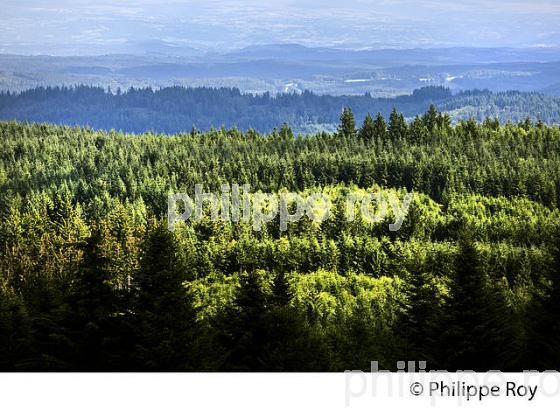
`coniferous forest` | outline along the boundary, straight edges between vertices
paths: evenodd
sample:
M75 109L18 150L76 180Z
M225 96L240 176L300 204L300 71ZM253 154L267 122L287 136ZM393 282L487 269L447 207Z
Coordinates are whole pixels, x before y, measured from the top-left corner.
M0 371L338 371L370 368L370 361L378 361L380 368L394 370L398 360L426 361L428 369L463 370L501 370L560 369L560 127L528 119L519 123L501 123L495 119L453 121L433 107L410 122L399 112L355 118L351 110L345 108L337 132L296 137L287 124L267 134L226 129L170 135L147 133L136 135L65 126L0 121ZM333 201L331 217L321 223L302 218L282 231L274 220L255 232L249 223L212 220L209 214L169 230L166 218L169 192L193 192L195 183L218 192L222 184L249 184L254 192L323 192ZM344 195L375 190L401 196L412 191L413 200L401 229L392 232L385 221L372 223L357 210L353 223L343 218Z
M148 131L172 134L191 131L192 126L200 130L208 131L213 127L237 128L245 131L251 128L267 134L280 124L288 123L295 134L305 134L336 130L342 106L351 108L357 118L364 118L368 112L379 112L387 118L395 106L409 121L425 112L431 103L449 114L453 123L471 118L481 121L488 117L497 118L502 123L523 121L528 116L535 121L540 120L546 124L556 124L560 122L560 97L549 96L534 92L509 91L496 93L486 90L475 90L463 91L453 94L450 89L440 86L429 86L414 90L410 95L401 95L391 98L374 97L370 94L345 96L319 95L306 90L301 93L261 94L242 93L238 88L187 88L178 86L155 89L149 88L107 89L82 85L74 87L40 87L20 92L0 91L0 120L12 120L86 126L109 131L113 129L134 133L142 133Z

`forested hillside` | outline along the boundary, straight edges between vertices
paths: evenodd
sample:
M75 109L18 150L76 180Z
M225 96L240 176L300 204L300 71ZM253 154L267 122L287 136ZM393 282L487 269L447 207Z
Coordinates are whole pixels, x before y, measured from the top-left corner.
M453 122L433 107L409 123L400 112L368 117L356 128L352 111L345 109L336 132L297 137L287 125L267 135L228 129L170 135L121 133L43 124L0 122L0 370L140 370L335 371L367 368L376 359L382 368L394 369L398 360L426 360L430 369L516 370L527 369L560 369L560 128L539 122L500 125L497 120ZM170 233L166 222L168 192L193 192L195 183L218 192L221 184L250 183L253 192L323 192L333 200L332 216L320 223L303 218L283 233L275 220L255 232L247 222L211 221L209 214L200 221L188 221ZM113 97L98 89L81 88L74 90L37 90L17 96L2 95L3 112L14 101L48 103L51 94L78 113L81 92L94 102L88 116L97 127L119 100L152 105L155 97L205 93L209 105L220 104L225 114L245 101L252 101L253 126L267 128L271 117L261 118L258 102L273 113L292 103L322 102L340 115L340 103L350 100L316 96L246 97L233 90L190 90L134 91ZM345 220L342 209L345 194L382 191L400 196L413 191L413 202L401 229L392 233L385 222L371 223L357 210L355 222ZM361 96L355 100L361 114L371 99ZM65 112L54 103L43 119ZM140 114L122 120L138 119L141 129L151 121ZM412 111L415 96L400 99ZM159 101L162 112L173 109Z
M387 117L395 107L411 120L417 115L422 115L431 103L436 103L441 110L450 112L452 122L472 117L480 121L488 117L497 118L501 123L522 121L528 116L550 124L560 122L560 97L551 97L536 93L511 92L495 93L488 91L466 91L453 95L448 89L441 87L428 87L417 90L412 94L391 98L374 98L367 94L360 96L339 96L319 95L309 92L273 95L266 93L261 95L243 94L237 89L221 88L217 89L172 87L155 90L149 88L110 92L101 88L81 86L73 88L38 88L18 93L0 93L0 119L53 123L58 124L88 126L98 129L140 133L148 131L170 133L188 132L194 127L205 131L222 126L227 128L236 127L242 130L253 128L261 132L269 132L285 123L289 123L295 133L303 133L335 130L342 107L351 107L357 117L362 118L369 112L380 112Z

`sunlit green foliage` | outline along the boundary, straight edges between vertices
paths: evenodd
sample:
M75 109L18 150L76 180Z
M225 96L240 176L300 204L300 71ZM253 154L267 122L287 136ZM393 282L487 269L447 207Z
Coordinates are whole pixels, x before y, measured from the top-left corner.
M558 230L560 194L560 128L541 124L500 125L488 119L483 125L469 120L452 127L448 117L432 109L408 125L396 110L388 120L368 117L362 129L354 130L352 112L346 112L339 133L295 138L287 125L269 135L223 129L170 136L149 134L136 135L39 124L0 123L0 340L0 368L4 370L323 370L368 369L372 359L391 369L398 360L428 360L430 368L458 368L470 364L478 368L558 367L557 337L548 330L558 316ZM250 183L252 192L323 192L332 200L331 217L322 223L302 219L282 233L276 219L256 233L248 222L190 221L169 233L165 219L168 192L193 192L197 182L218 193L222 183ZM394 215L372 224L356 206L354 222L346 221L345 196L379 191L398 196L414 191L412 205L399 232L388 230ZM509 351L507 356L479 351L491 341L493 352ZM542 355L535 359L535 345Z

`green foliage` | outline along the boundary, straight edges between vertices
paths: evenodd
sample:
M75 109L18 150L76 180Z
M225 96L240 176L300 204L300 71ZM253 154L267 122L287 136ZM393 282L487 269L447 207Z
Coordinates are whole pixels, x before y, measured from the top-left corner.
M442 324L442 337L445 348L441 353L439 364L447 369L480 371L506 366L507 361L503 361L501 354L508 351L511 340L504 333L509 329L508 322L512 318L505 314L506 309L498 305L505 302L491 293L487 277L482 267L478 250L469 232L464 230L459 241L459 251L456 262L456 268L449 290L449 298L445 306Z
M560 129L528 121L518 125L468 121L452 126L449 117L433 108L409 124L395 109L387 124L382 115L367 116L358 132L351 110L344 110L339 133L295 137L287 124L269 135L224 129L167 136L150 133L139 135L39 124L0 123L0 276L0 368L4 370L272 370L276 371L368 369L371 360L378 360L384 368L394 368L397 360L428 360L428 367L489 369L558 368L559 257L557 231L560 178ZM168 231L166 217L168 192L193 192L196 183L202 183L206 192L219 191L221 183L250 183L252 192L296 191L306 196L318 191L328 196L333 204L331 217L320 224L303 218L281 233L277 219L256 233L249 222L212 221L207 217ZM392 233L393 211L381 222L372 222L357 204L352 222L347 220L346 196L350 193L359 197L373 190L401 200L408 191L415 194L401 229Z
M70 125L92 126L96 129L115 130L137 133L152 132L197 134L200 130L209 131L222 126L244 130L255 129L261 132L269 132L285 123L289 123L296 134L337 130L342 107L349 107L357 118L364 118L367 113L379 112L388 118L394 106L409 120L422 115L432 103L448 114L435 117L433 108L423 118L429 131L433 131L435 123L441 129L442 125L472 118L482 122L485 118L496 118L501 122L524 123L528 115L534 124L540 119L542 123L552 124L560 122L560 98L537 93L515 91L497 92L475 90L452 93L448 88L432 86L414 90L411 95L403 95L392 98L373 98L369 93L362 95L321 95L306 91L302 93L254 94L230 88L187 88L179 86L167 87L155 90L151 88L130 88L124 92L113 93L103 88L77 85L73 87L39 87L18 93L0 92L0 119L16 119L20 121L47 122ZM0 182L5 177L0 168Z
M369 113L368 113L365 118L363 124L358 133L359 137L365 141L373 141L376 136L376 128L373 119Z
M341 114L340 119L340 124L338 128L338 135L349 138L355 137L357 133L355 119L351 109L349 108L344 108Z

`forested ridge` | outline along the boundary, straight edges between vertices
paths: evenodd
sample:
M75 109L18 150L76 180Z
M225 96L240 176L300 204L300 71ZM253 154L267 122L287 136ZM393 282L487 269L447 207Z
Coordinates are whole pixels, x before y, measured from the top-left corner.
M495 119L460 121L456 124L433 107L410 122L395 109L387 116L368 116L357 126L351 109L343 110L337 132L298 137L287 124L267 135L225 128L172 135L148 133L137 135L55 125L0 122L0 346L0 370L127 370L336 371L369 368L371 360L378 360L381 368L394 369L398 360L426 360L430 369L515 370L560 368L560 127L529 120L501 125ZM324 192L333 202L332 216L321 224L304 218L281 232L275 220L256 233L248 223L192 219L170 233L166 220L168 192L193 192L195 184L203 184L207 192L229 183L250 184L253 192ZM343 218L343 197L349 192L378 191L400 194L414 192L412 205L401 229L392 233L385 222L371 223L359 211L353 223Z
M427 87L416 90L411 94L390 98L374 98L368 94L360 96L341 96L319 95L309 92L273 95L266 93L259 95L241 93L238 89L226 88L198 88L170 87L154 90L150 88L121 90L106 90L99 87L79 86L75 87L41 87L17 93L0 92L0 119L54 123L58 124L88 126L98 129L140 133L148 131L170 133L188 132L194 127L205 131L222 126L244 130L252 128L261 132L269 132L285 123L289 123L295 133L308 133L324 130L335 131L342 107L350 107L358 118L364 118L368 112L380 112L387 117L395 106L408 120L423 114L431 103L435 103L441 111L448 111L453 122L474 118L482 122L487 117L496 118L503 123L508 121L519 122L529 116L535 121L539 119L548 124L560 123L560 98L540 94L514 91L496 93L482 90L465 91L455 94L443 87Z

